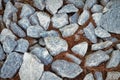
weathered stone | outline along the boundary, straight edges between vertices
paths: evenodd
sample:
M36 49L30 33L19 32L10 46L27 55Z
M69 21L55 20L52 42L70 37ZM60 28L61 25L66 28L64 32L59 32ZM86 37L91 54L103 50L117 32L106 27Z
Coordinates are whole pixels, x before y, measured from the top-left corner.
M71 50L75 53L81 55L81 56L85 56L86 53L88 48L88 43L87 42L83 42L78 44L74 46L73 46Z
M120 51L120 43L116 45L117 49L119 49Z
M108 63L107 64L106 68L110 68L117 67L120 63L120 51L118 50L116 50L112 52L112 55Z
M52 70L62 77L73 78L75 78L77 76L83 71L81 67L78 65L74 63L63 60L57 60L53 62L51 68L52 66Z
M53 14L57 13L58 9L63 5L63 0L46 0L46 9L52 14Z
M52 20L51 18L53 26L55 28L60 28L66 25L67 23L68 25L68 15L65 13L60 13L62 14L57 14L53 15Z
M69 20L71 24L73 23L77 23L78 21L79 16L78 13L74 13L70 18L69 16Z
M12 78L17 72L21 65L23 60L22 61L23 57L23 56L18 53L14 52L13 52L9 54L1 69L1 72L0 77L3 78Z
M90 9L93 5L97 3L97 0L86 0L85 3L84 9Z
M103 80L103 77L101 72L96 71L94 75L96 80Z
M50 18L49 14L48 14L44 12L37 12L37 16L40 24L46 31L48 29L50 22Z
M83 30L85 34L86 38L88 38L92 43L96 43L97 41L96 35L95 34L94 27L92 23L88 23L90 24L85 28Z
M18 44L15 49L14 51L23 53L27 52L29 46L29 42L25 39L24 39L20 38L22 39L17 40L17 44Z
M45 43L47 48L52 56L54 56L60 54L60 53L68 50L68 46L67 42L59 37L48 37L44 38Z
M94 50L98 50L106 48L111 46L112 44L112 42L110 41L104 41L106 42L95 43L97 44L92 44L92 48L90 49Z
M94 80L93 74L92 73L88 73L84 78L83 80Z
M19 75L21 80L39 80L42 75L42 74L44 70L44 66L36 57L29 53L25 53L23 58L23 62L21 67L19 71Z
M104 7L98 4L96 4L91 8L91 12L94 13L102 12L103 8Z
M72 4L66 4L68 5L64 5L58 12L59 13L67 13L78 12L78 9Z
M43 63L46 65L50 64L51 63L53 59L52 56L51 56L46 48L38 47L34 47L36 48L32 48L34 49L30 52L33 54L37 56L41 61Z
M85 24L86 21L90 18L90 14L88 10L84 9L86 10L83 10L83 11L79 17L78 20L78 24L81 25Z
M4 59L5 59L5 54L3 50L1 43L0 46L0 61Z
M86 58L85 66L91 67L96 66L97 66L103 62L108 60L109 58L109 56L107 54L106 55L104 51L98 50L100 51L97 51L93 53L88 55Z
M34 3L33 3L35 7L39 9L39 10L43 10L45 7L45 0L33 0Z
M71 24L70 24L63 27L59 29L63 37L67 37L71 36L76 32L79 27L79 25L75 23Z
M53 73L49 71L45 71L42 76L40 80L61 80L63 79L59 77Z

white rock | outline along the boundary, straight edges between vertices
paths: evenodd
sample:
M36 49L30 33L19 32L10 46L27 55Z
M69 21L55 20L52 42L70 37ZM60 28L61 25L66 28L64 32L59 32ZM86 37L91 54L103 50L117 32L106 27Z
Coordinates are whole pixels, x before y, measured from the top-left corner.
M84 9L90 9L93 5L97 3L97 0L86 0L85 3Z
M91 8L91 12L94 13L102 12L103 8L103 6L96 4Z
M83 80L94 80L93 74L92 73L88 73L84 78Z

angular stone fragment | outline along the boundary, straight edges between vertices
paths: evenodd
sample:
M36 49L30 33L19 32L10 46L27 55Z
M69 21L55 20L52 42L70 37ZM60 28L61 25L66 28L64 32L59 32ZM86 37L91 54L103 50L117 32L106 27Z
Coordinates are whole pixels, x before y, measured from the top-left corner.
M46 0L46 9L52 14L53 14L57 13L58 9L63 5L63 0Z
M120 51L118 50L116 50L112 52L112 55L108 63L107 64L106 68L110 68L117 67L120 63Z
M37 25L33 26L29 26L27 29L27 36L35 38L39 38L40 37L40 33L44 31L42 27Z
M105 80L119 80L120 76L120 72L116 71L110 71L112 72L107 72L107 76Z
M35 12L35 9L33 7L28 4L24 4L22 8L20 16L21 18L26 17L28 17Z
M96 35L95 34L94 27L92 23L89 23L87 27L83 29L84 32L86 37L93 43L96 43L97 41Z
M18 44L15 49L14 51L24 53L28 50L29 44L29 43L26 39L22 39L22 38L18 40L17 39L17 44Z
M74 46L73 46L71 50L75 53L81 55L81 56L85 56L86 53L88 49L88 43L87 42L83 42L78 44Z
M19 37L26 37L26 33L15 23L13 21L10 26L10 28L13 32L13 33Z
M70 24L63 27L59 29L63 37L67 37L71 36L76 32L79 27L79 25L75 23L71 24Z
M46 30L48 29L50 22L50 18L49 14L48 14L44 12L38 12L37 15L40 25Z
M83 11L79 17L78 20L78 24L81 25L85 24L86 21L90 18L90 14L88 10L84 9L86 10L83 10Z
M92 73L88 73L84 78L83 80L94 80L93 74Z
M97 44L92 44L92 50L98 50L106 48L112 45L112 42L110 41L104 41L106 42L95 43Z
M97 0L86 0L85 3L84 9L90 9L93 5L97 3Z
M30 52L33 54L37 56L41 61L43 63L46 65L50 64L52 62L53 58L49 53L47 49L45 48L40 47L37 47L33 48L34 49Z
M49 50L50 54L54 56L60 54L60 53L68 50L68 46L67 42L59 37L47 37L45 38L44 39L45 43L48 50Z
M2 44L3 46L3 50L7 53L9 54L10 53L13 51L17 44L17 42L13 39L9 37L6 37Z
M103 62L108 60L109 58L109 56L107 54L106 55L104 51L98 50L100 51L97 51L93 53L88 55L86 58L85 66L91 67L96 66L97 66Z
M94 75L96 80L103 80L103 77L101 72L96 71Z
M60 13L62 14L57 14L53 15L52 20L51 18L53 25L53 27L56 28L60 28L66 25L67 23L68 25L68 15L65 13Z
M116 45L117 49L119 49L120 51L120 43Z
M103 6L96 4L91 8L91 12L94 13L102 12L103 8Z
M39 80L42 75L42 74L44 70L44 66L36 57L29 53L25 53L23 58L23 62L21 67L19 71L19 75L21 80Z
M33 0L34 3L33 3L35 7L39 9L39 10L43 10L45 7L45 0Z
M51 68L52 66L52 70L62 77L73 78L74 78L80 74L83 70L80 66L74 63L63 60L57 60L53 62Z
M78 12L78 9L72 4L68 4L64 6L57 12L60 13L67 13Z
M79 16L78 13L75 13L70 17L69 18L70 23L77 23L78 21Z
M44 71L44 72L40 80L61 80L63 79L59 77L55 74L49 71Z
M14 52L13 52L9 54L7 58L2 67L0 73L1 71L0 77L3 78L11 78L15 75L22 64L23 59L22 61L23 57L23 56L18 53Z
M5 59L5 54L3 50L1 43L0 46L0 61L4 59Z

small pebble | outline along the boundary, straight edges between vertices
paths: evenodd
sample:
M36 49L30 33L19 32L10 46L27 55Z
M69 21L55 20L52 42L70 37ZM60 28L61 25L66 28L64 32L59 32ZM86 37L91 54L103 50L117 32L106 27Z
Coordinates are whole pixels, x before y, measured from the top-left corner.
M45 0L33 0L33 4L36 8L40 10L44 10L45 6Z
M83 80L94 80L93 74L92 73L88 73L84 78Z
M93 13L97 13L102 12L103 8L104 7L98 4L95 4L91 9L92 14Z

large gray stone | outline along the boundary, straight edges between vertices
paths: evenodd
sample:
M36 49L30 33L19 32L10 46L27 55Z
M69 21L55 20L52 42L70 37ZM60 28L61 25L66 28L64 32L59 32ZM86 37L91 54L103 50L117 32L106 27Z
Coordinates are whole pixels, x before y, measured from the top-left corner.
M40 10L43 10L45 7L45 0L33 0L34 4L34 6Z
M94 80L93 74L92 73L88 73L84 78L83 80Z
M4 59L5 59L5 54L3 50L1 43L0 46L0 61Z
M62 77L73 78L74 78L80 74L83 70L80 66L74 63L63 60L57 60L53 62L51 68L52 66L52 70Z

